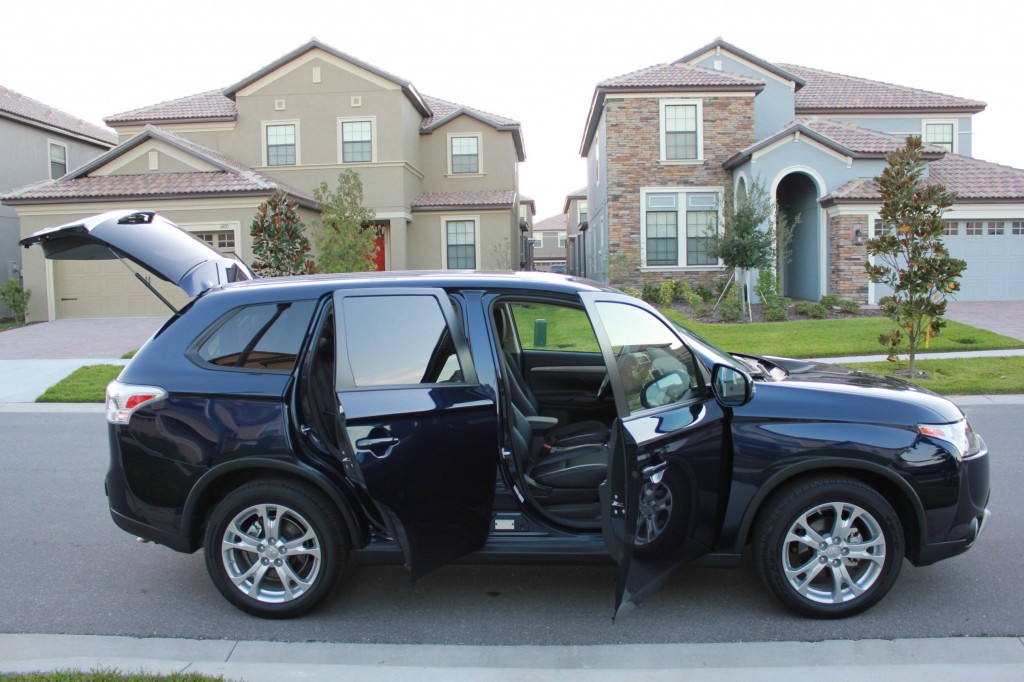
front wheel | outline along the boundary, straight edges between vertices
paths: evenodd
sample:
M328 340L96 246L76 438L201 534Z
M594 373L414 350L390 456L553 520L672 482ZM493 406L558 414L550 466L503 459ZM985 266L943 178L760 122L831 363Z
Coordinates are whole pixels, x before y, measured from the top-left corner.
M904 552L904 537L899 517L889 503L877 491L858 480L838 476L807 479L782 489L768 502L755 531L754 554L760 579L780 601L801 614L819 618L840 618L862 612L877 603L891 588L900 570Z
M261 480L249 483L228 494L213 510L206 532L204 548L207 567L213 581L222 594L237 607L253 615L268 618L289 618L305 613L323 601L334 587L343 568L348 547L341 519L328 499L317 490L289 481Z

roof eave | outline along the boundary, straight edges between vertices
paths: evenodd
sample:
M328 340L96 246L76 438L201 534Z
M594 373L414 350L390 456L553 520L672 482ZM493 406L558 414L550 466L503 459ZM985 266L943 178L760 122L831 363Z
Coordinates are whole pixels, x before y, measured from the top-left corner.
M672 62L673 64L688 63L718 48L732 53L736 56L793 83L797 90L806 85L806 81L783 69L729 43L718 37L716 40Z
M104 119L105 123L112 128L145 125L167 125L216 122L233 122L237 121L237 114L232 116L161 118L152 118L128 119L116 120Z
M488 204L474 204L470 205L458 204L434 206L423 206L419 207L415 206L411 208L411 212L436 212L459 211L490 210L508 210L513 208L513 203L492 203Z
M92 144L103 146L109 148L116 146L117 142L113 142L79 132L70 131L58 126L44 122L38 120L30 117L21 116L8 111L0 110L0 118L4 118L47 130Z
M795 111L797 116L833 116L845 114L891 114L895 113L922 114L976 114L984 111L987 105L983 104L975 106L953 107L839 107L832 108L814 107L797 107Z

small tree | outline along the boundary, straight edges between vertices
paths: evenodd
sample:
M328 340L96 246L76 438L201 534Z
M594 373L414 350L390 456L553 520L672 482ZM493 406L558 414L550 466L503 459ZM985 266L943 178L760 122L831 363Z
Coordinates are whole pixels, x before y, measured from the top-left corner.
M253 267L254 272L262 277L271 277L308 274L315 272L315 264L310 255L311 245L304 231L304 225L297 213L295 201L289 199L279 192L275 192L272 196L260 205L251 226L254 258Z
M322 272L356 272L373 270L377 247L374 231L366 226L376 218L373 211L362 206L363 196L363 185L357 173L347 170L338 175L337 189L331 191L324 181L314 191L314 195L321 208L321 221L318 225L319 230L315 237L317 249L317 267Z
M770 269L774 272L779 252L784 250L791 237L793 226L781 211L777 211L771 193L757 180L749 188L743 201L737 201L735 197L727 200L723 214L724 230L710 235L709 255L721 259L727 267L742 270L746 276L753 269L761 270ZM801 219L797 216L794 223Z
M26 313L31 294L31 290L25 289L17 278L11 278L0 289L0 301L5 305L12 310L13 316L17 324L21 325L25 324L26 318Z
M880 300L881 310L897 325L891 332L880 335L879 342L887 348L890 360L898 362L897 355L905 339L908 347L910 373L915 374L915 354L922 341L925 345L944 328L948 296L959 289L959 279L966 268L966 262L951 257L942 242L943 212L954 204L956 196L940 183L924 182L924 163L921 158L921 137L910 136L904 147L887 155L887 167L874 180L882 197L881 220L888 231L865 242L869 259L865 266L871 282L887 285L894 292Z

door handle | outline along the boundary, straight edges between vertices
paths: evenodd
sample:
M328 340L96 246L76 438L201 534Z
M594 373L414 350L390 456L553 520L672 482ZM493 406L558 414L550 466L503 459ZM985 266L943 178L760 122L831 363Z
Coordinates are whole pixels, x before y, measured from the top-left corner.
M355 444L358 449L368 451L380 460L390 455L392 448L399 443L399 439L391 436L385 436L383 437L370 437L357 440Z

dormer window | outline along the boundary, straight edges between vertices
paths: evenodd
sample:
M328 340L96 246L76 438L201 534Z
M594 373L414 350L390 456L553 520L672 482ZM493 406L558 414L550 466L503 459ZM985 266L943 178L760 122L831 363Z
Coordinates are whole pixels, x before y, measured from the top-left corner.
M449 137L450 159L449 157L450 174L481 174L480 151L480 144L481 140L479 134L471 135L453 135Z
M955 121L923 121L923 143L944 149L948 152L952 153L956 151L956 125Z
M50 179L58 179L67 173L67 146L62 143L50 140L49 143L49 159Z

